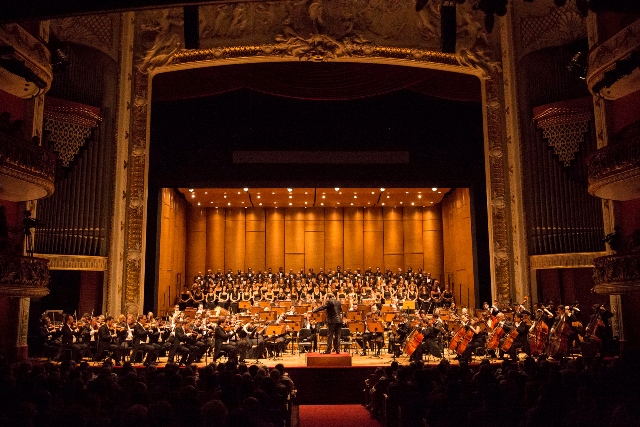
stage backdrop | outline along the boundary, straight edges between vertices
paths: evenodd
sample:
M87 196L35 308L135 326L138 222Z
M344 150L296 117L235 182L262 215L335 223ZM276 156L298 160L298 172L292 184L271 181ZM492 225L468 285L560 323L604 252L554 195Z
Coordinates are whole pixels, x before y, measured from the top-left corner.
M415 272L421 268L445 284L453 283L457 301L461 284L464 288L463 303L475 301L475 280L468 190L454 191L450 202L446 196L441 205L425 208L240 208L222 209L192 207L178 192L164 188L161 199L159 260L158 265L158 313L162 313L171 308L182 285L190 284L196 274L208 270L247 270L249 266L255 271L271 267L275 271L282 266L286 271L313 268L317 273L321 267L326 271L339 265L344 269L389 268L395 272L399 268L406 270L410 265ZM443 242L443 235L450 239L448 243ZM447 229L443 234L443 222Z

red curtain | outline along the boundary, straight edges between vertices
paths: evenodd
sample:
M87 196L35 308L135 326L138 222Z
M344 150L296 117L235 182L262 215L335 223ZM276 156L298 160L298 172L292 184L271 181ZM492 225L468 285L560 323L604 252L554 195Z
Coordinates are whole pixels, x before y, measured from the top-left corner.
M153 80L153 101L167 101L211 96L242 88L246 88L277 96L314 100L347 100L377 96L403 89L408 89L430 96L453 100L471 102L480 102L481 98L479 79L474 76L443 71L410 67L373 64L349 63L322 63L301 61L293 63L270 63L235 65L226 65L184 70L156 75Z

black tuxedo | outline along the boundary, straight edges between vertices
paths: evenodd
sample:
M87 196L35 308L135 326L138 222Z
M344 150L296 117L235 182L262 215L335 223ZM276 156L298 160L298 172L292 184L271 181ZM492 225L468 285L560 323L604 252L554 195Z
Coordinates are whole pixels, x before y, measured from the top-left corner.
M333 349L338 353L340 350L340 332L342 324L342 311L341 302L335 298L331 298L323 305L313 310L315 312L326 310L327 330L327 348L326 353L330 353L333 345Z
M229 360L237 360L237 350L235 345L224 343L236 334L234 333L227 333L222 327L218 325L215 329L214 338L214 362L219 356L220 351L225 351L228 355Z
M77 332L72 330L69 325L65 323L61 329L62 339L62 350L71 351L71 357L78 362L80 361L83 356L85 356L88 351L88 347L87 344L79 343L74 343L73 340L74 336L77 336ZM65 357L64 353L62 356Z
M179 364L185 364L189 355L189 349L185 346L183 344L187 339L183 326L177 325L174 330L173 345L169 352L168 359L168 363L173 363L176 352L182 356Z
M118 364L121 358L121 350L120 346L113 342L114 341L108 328L107 323L100 326L98 333L98 343L96 359L100 360L105 352L112 352L114 361Z
M130 361L135 364L136 358L139 351L147 352L147 356L145 362L147 364L155 362L157 355L157 348L152 344L148 344L146 343L148 335L149 334L142 324L136 323L133 327L133 331L132 352L130 357Z

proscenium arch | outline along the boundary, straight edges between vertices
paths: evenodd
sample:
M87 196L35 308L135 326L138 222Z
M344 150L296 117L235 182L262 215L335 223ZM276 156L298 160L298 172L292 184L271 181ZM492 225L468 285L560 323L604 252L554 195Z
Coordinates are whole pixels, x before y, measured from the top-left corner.
M152 81L154 75L185 69L201 67L248 64L264 62L296 62L301 58L282 54L264 46L236 46L232 47L179 52L164 65L142 69L138 66L133 67L131 114L131 133L128 139L127 180L124 213L124 232L121 258L123 266L121 302L122 311L138 313L143 311L149 166L149 153ZM491 294L501 301L510 301L514 294L512 283L513 273L510 266L508 224L509 212L507 192L506 161L507 155L504 141L501 96L501 72L495 67L484 69L460 63L455 55L421 50L376 46L358 56L345 56L330 59L337 62L355 62L424 68L473 75L480 79L481 86L485 169L487 200L491 285Z

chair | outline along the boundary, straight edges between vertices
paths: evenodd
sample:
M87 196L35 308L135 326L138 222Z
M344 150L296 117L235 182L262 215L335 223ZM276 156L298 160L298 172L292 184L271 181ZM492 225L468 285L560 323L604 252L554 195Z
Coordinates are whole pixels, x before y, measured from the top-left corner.
M301 348L306 351L309 351L312 347L313 343L310 339L312 334L310 329L306 328L302 328L298 333L297 341L298 345L298 352L300 353Z
M318 339L317 348L319 352L321 348L321 346L324 346L326 351L327 347L327 342L328 330L325 326L319 330L318 335Z
M341 328L340 333L340 348L345 351L351 353L351 350L353 342L351 339L351 332L349 328Z

